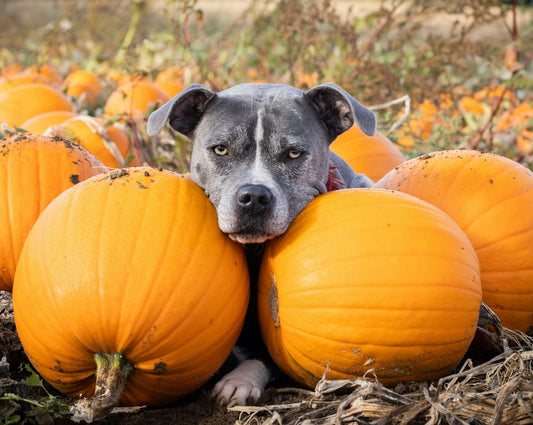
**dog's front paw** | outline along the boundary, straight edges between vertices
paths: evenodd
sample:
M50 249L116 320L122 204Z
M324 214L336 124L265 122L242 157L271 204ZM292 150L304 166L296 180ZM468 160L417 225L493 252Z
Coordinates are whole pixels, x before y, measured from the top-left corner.
M216 384L211 393L216 399L219 404L231 406L240 405L246 405L248 400L255 402L259 399L269 379L270 373L268 369L262 361L258 360L244 360L232 371L227 374Z

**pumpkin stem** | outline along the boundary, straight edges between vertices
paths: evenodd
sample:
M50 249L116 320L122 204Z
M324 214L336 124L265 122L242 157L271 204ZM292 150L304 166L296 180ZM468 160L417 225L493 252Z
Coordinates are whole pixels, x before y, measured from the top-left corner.
M122 395L128 376L133 372L134 368L125 358L122 353L95 353L94 358L96 365L96 381L95 392L93 396L79 400L69 409L73 416L72 420L76 422L83 422L89 423L103 418L108 415L113 407L117 405Z

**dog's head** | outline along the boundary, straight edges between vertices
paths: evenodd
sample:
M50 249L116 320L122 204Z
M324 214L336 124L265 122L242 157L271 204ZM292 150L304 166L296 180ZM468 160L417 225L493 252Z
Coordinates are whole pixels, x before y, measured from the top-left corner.
M289 86L273 84L241 84L218 93L198 84L191 85L153 113L148 120L148 134L155 134L168 122L172 128L189 138L193 143L191 162L191 177L205 192L217 210L220 229L236 241L243 243L259 243L285 232L292 220L317 195L326 191L329 166L329 145L339 135L356 123L365 134L374 135L376 123L375 115L337 85L326 83L304 92Z

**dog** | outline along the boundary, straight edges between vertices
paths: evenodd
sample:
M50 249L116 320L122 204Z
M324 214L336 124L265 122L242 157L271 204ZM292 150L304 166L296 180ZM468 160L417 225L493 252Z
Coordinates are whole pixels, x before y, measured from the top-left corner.
M262 342L256 316L255 303L255 285L262 244L286 231L292 221L305 206L318 195L334 189L372 186L373 182L365 175L357 173L343 160L329 149L330 144L340 135L355 124L367 135L373 136L377 127L375 114L356 100L342 88L332 83L322 84L305 91L283 84L248 84L237 85L217 93L200 84L192 84L151 114L148 119L147 133L154 136L167 124L193 142L190 173L192 180L202 188L216 209L220 229L232 239L246 246L251 273L251 298L245 325L233 354L238 360L237 367L225 375L214 387L212 393L222 405L244 405L248 400L257 401L273 373L274 366ZM249 351L243 351L239 347L243 341Z

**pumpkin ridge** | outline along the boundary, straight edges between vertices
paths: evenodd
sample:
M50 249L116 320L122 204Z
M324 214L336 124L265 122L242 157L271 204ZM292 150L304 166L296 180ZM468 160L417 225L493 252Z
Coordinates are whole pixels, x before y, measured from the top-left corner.
M350 345L353 349L353 346L378 347L424 347L428 345L426 341L422 342L418 345L409 341L404 344L383 343L375 344L367 341L365 342L349 341L336 339L330 335L324 336L313 333L307 332L285 321L281 320L283 326L291 329L291 332L298 333L307 337L329 341L333 341L339 344ZM471 335L463 338L459 338L452 341L432 342L432 346L439 346L443 347L448 346L452 346L462 342L468 341L472 340ZM395 327L385 328L386 327L378 328L376 326L368 327L360 327L359 329L383 329L391 331L397 330ZM417 327L410 327L409 331L427 331L429 328Z
M75 186L69 190L74 194L69 200L66 195L60 199L65 199L61 202L65 203L62 209L67 212L65 213L66 219L66 224L65 229L69 229L71 227L71 223L76 220L76 216L74 216L75 211L72 204L76 204L77 198L79 192L78 190L79 186ZM66 327L70 332L71 338L75 340L77 344L85 350L94 352L93 348L88 346L81 341L83 340L79 338L74 330L70 325L69 321L62 321ZM58 305L58 301L55 297L51 297L50 300L52 302L56 312L62 312ZM94 374L94 370L92 370L89 379L91 379ZM47 279L48 282L52 282L52 279ZM47 214L46 218L49 216Z
M149 318L142 327L145 331L129 332L120 331L120 334L124 336L125 341L117 341L117 349L126 355L135 349L137 345L142 343L146 336L149 335L154 324L159 322L159 318L162 314L163 308L160 310L158 315L153 318L148 315L144 314L147 306L152 305L150 302L150 296L154 293L146 287L147 292L144 292L143 297L145 301L138 313L138 317L148 317ZM145 208L142 211L143 216L140 220L136 232L141 232L144 227L146 220L147 210L153 204L153 197L154 191L139 189L145 195L143 200L138 202L144 204ZM140 237L135 237L133 248L129 251L130 259L130 263L134 261L138 254L139 244ZM125 313L123 308L118 316L118 324L128 323L128 321L121 319ZM154 281L158 281L162 268L157 267L154 271ZM165 237L164 246L168 247L170 238L170 232L164 232ZM128 327L140 329L141 327L138 322L133 323L129 322ZM135 178L136 170L130 170L130 174L124 178ZM162 251L165 258L171 252L168 248ZM130 335L139 335L134 339L130 339ZM125 279L127 279L130 272L125 273ZM139 292L139 288L130 288L133 290ZM158 172L154 168L153 172ZM146 248L141 247L142 251ZM163 264L162 260L158 263ZM146 169L143 173L147 172Z
M480 252L486 249L491 248L495 245L510 240L508 239L513 239L523 235L533 234L533 229L531 228L526 228L512 234L506 235L505 240L500 239L498 240L493 240L483 245L477 246L475 248L479 255ZM528 270L531 268L519 269L521 268L516 269L515 267L515 270Z
M157 351L157 347L155 345L148 349L144 349L143 354L137 356L139 363L149 361L154 358L153 357L152 351ZM160 322L160 317L166 313L167 309L173 307L172 303L167 302L162 304L157 315L152 318L151 322L156 323ZM178 205L174 210L174 217L172 223L179 223L179 217L183 210L182 206ZM167 241L177 238L173 235L180 232L178 226L174 224L172 227L172 232L167 232ZM130 348L135 351L139 343L142 343L148 333L143 334L139 341ZM193 313L200 303L196 303L188 312L187 318L193 317ZM187 324L188 320L184 320L177 324L174 329L176 332L183 326ZM177 273L185 274L187 268L191 267L190 261L186 261L186 269L177 270ZM195 244L192 251L189 252L190 257L194 257L199 244ZM174 190L190 190L184 186L180 187L176 184ZM167 258L167 254L170 250L166 249L164 255L165 261L173 260L173 258ZM199 241L201 238L201 234L204 230L205 226L201 226L201 232L197 235ZM155 281L159 275L160 269L157 269ZM178 350L183 349L183 346L179 346ZM174 288L173 292L178 290L180 288ZM148 305L147 301L144 305Z
M495 202L491 205L484 205L483 211L477 216L473 217L471 222L467 224L462 222L462 228L465 233L470 234L471 230L471 226L475 224L483 217L487 214L492 212L496 208L501 207L502 204L521 197L530 195L529 188L524 188L518 193L513 193L509 196L505 198L498 197L497 202ZM450 217L453 213L453 211L450 211ZM480 189L478 192L482 191L484 189ZM472 197L474 199L474 192ZM457 219L460 217L456 217Z
M298 360L294 357L293 350L300 356L319 366L324 365L326 370L323 374L326 378L328 373L335 372L346 375L346 379L353 377L354 372L353 368L350 370L338 367L331 368L331 362L318 362L294 346L290 341L285 341L286 349L284 353L292 363L295 366L305 375L312 379L319 378L318 374L314 374L308 369L304 368ZM449 370L449 361L443 366L439 367L435 367L423 373L411 374L406 367L386 368L382 368L380 380L386 381L391 379L395 380L399 379L405 381L405 380L414 381L427 380L429 374L442 375L445 371ZM356 369L366 369L365 375L375 369L369 365L360 364L355 366ZM351 344L350 350L354 350L354 356L359 355L360 351L363 347L354 348L353 346L358 344ZM382 348L382 345L363 344L364 348L372 352L372 347L377 347ZM372 355L368 354L364 356L368 360L372 359ZM344 379L338 376L331 379ZM384 374L383 371L389 371L389 374ZM470 341L471 338L466 338L465 341ZM404 378L398 377L398 375L404 375ZM461 353L465 350L456 350ZM289 346L293 346L291 351ZM395 346L386 346L390 348ZM398 346L401 348L405 346Z

